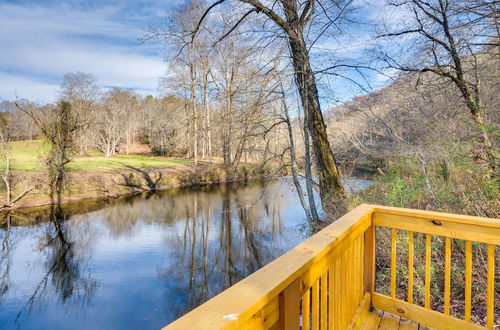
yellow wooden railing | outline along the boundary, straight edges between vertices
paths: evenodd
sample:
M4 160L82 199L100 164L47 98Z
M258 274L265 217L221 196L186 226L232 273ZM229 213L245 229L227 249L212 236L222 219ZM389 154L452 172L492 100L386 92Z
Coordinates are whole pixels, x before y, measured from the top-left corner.
M492 329L494 324L495 268L495 246L500 244L500 220L415 210L368 205L361 205L287 253L169 325L168 329L359 329L364 322L370 308L374 307L436 329L485 329L479 325L471 322L472 262L472 241L488 244L487 253L487 288L486 293L487 327ZM451 259L451 239L466 240L465 293L465 314L463 320L450 315ZM431 235L443 236L445 241L444 313L431 310ZM390 295L384 295L375 291L376 266L376 227L391 228L391 238ZM413 241L414 233L426 234L425 257L425 302L423 307L413 303L414 260ZM407 301L396 299L397 233L402 230L408 235L408 284Z

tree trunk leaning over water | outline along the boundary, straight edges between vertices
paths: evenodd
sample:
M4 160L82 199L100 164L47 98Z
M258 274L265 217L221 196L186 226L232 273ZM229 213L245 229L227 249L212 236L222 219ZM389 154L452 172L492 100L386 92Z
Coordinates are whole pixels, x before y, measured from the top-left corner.
M320 107L318 94L314 74L311 67L307 50L302 34L297 31L288 33L288 38L292 54L293 65L295 70L295 78L304 110L307 114L307 119L306 123L312 140L319 181L321 198L323 202L334 195L343 194L343 188L341 184L340 175L327 135L326 128Z
M249 5L249 9L221 39L225 37L236 29L238 25L253 13L263 14L277 25L285 35L290 48L296 84L301 98L301 102L308 119L307 124L312 140L320 189L320 193L323 204L328 200L333 201L334 196L344 196L344 190L341 183L339 171L327 137L326 128L321 111L315 77L311 67L307 46L303 35L304 31L314 16L316 0L309 0L303 3L296 0L280 0L275 2L284 10L285 18L281 17L278 12L268 7L258 0L239 0L239 2ZM201 25L212 9L227 1L219 0L214 2L205 10L192 34L193 40Z
M299 200L305 212L306 218L309 223L318 222L317 213L315 214L317 218L314 218L304 198L303 190L298 179L297 169L296 162L296 154L295 145L292 126L286 102L286 96L281 85L282 90L281 93L282 105L285 116L285 121L287 126L289 141L290 159L291 157L290 163L292 174L292 178L298 194ZM310 202L310 195L308 195L308 199ZM314 209L311 211L316 212L316 210Z

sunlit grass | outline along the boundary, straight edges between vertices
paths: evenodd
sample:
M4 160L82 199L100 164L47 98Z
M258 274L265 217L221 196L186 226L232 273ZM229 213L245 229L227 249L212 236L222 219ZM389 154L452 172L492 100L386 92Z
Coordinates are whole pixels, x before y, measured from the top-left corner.
M150 167L161 167L183 165L192 163L191 161L144 155L118 155L111 157L105 157L98 152L92 151L89 156L82 157L74 154L72 161L68 166L70 170L92 170L111 169L131 167L139 168ZM43 168L43 159L47 154L49 150L49 146L44 140L34 140L30 141L18 141L10 143L10 150L11 166L13 170L24 171L35 171ZM4 163L3 156L0 162L0 164Z

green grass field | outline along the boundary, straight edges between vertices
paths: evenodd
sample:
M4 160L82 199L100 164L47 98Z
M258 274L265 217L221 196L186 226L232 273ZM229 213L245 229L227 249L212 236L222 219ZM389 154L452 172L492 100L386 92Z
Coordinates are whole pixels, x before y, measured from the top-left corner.
M105 157L94 151L91 156L85 156L83 157L75 155L69 165L69 170L90 170L109 169L124 168L129 166L137 168L152 167L163 167L190 164L193 162L188 161L145 155L118 155L111 157ZM31 141L18 141L10 143L10 148L11 166L13 170L24 171L34 171L43 169L43 159L49 150L48 144L42 140L33 140ZM0 162L0 164L4 163L3 156Z

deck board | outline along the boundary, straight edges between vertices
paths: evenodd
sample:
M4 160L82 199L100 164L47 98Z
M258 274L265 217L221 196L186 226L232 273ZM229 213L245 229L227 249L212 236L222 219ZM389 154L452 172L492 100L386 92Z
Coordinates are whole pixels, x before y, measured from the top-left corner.
M382 319L383 311L377 310L373 310L368 313L361 327L361 329L378 329L381 319Z
M384 312L383 316L378 329L384 330L391 329L399 329L399 325L400 317L386 312Z
M404 330L419 330L419 325L418 323L401 317L400 319L399 328L399 329Z
M377 329L386 329L417 330L432 330L432 329L418 324L418 323L400 317L380 310L375 309L368 313L360 329L368 330Z

